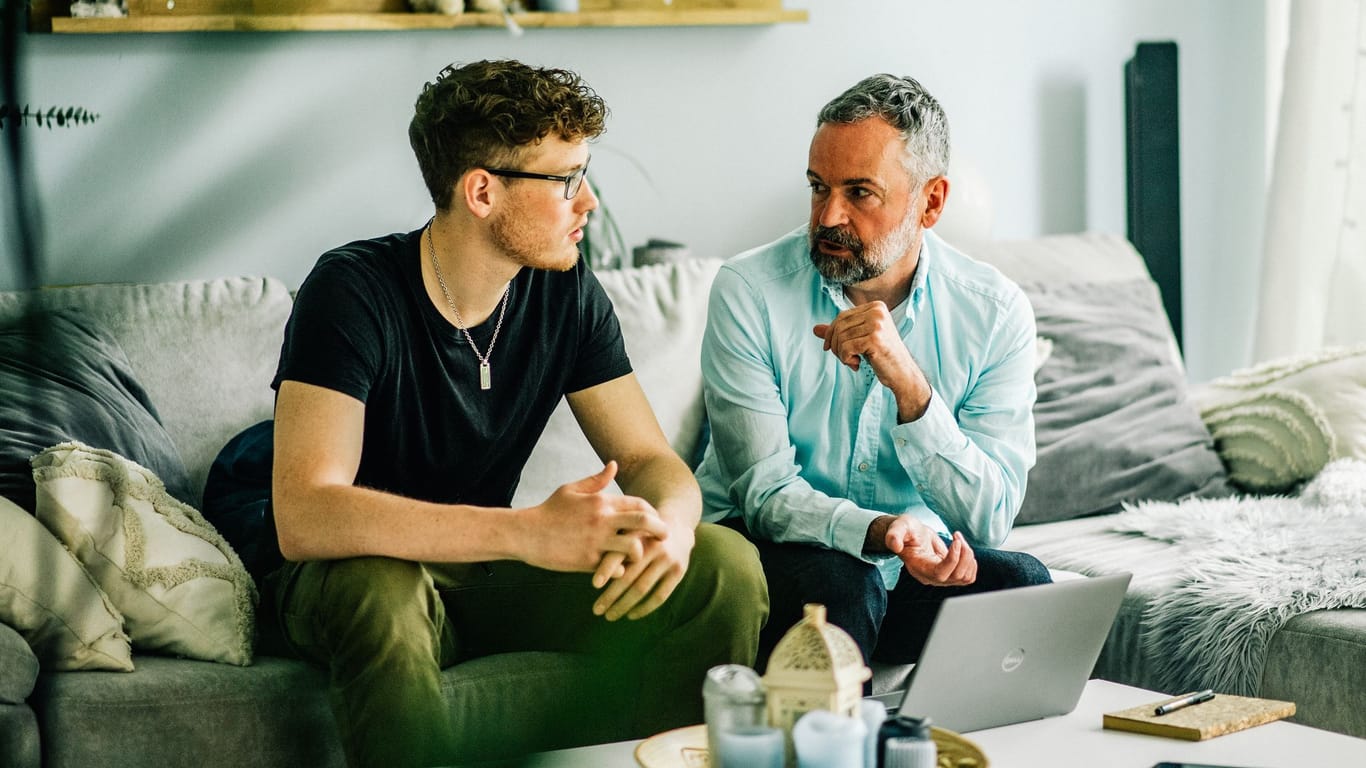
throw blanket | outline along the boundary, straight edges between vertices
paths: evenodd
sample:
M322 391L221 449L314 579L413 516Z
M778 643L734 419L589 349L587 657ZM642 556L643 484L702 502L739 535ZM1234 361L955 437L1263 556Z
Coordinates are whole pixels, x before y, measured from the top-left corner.
M1179 587L1155 599L1142 616L1141 637L1164 691L1208 689L1239 695L1256 696L1270 639L1288 620L1301 613L1323 609L1366 606L1366 462L1358 459L1341 459L1328 464L1298 497L1192 499L1177 503L1141 503L1118 515L1113 529L1182 545L1190 561Z

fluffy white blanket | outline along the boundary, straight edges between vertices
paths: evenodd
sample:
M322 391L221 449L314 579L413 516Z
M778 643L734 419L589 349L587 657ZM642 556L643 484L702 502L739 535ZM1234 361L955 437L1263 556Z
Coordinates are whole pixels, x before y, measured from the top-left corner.
M1270 639L1290 618L1307 611L1366 605L1366 461L1343 459L1328 464L1296 497L1277 496L1137 504L1116 517L1114 529L1181 545L1188 560L1180 586L1156 599L1145 612L1140 629L1146 653L1156 661L1154 671L1166 691L1207 688L1238 695L1256 696Z

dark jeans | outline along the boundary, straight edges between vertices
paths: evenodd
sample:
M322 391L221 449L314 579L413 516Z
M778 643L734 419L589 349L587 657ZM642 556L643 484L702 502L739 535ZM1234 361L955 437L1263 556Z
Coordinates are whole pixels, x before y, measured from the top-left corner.
M866 662L874 660L890 663L912 663L918 659L943 600L955 596L1051 582L1047 568L1030 554L974 547L979 572L974 584L958 587L932 587L923 585L903 570L896 588L887 591L877 567L844 553L816 546L755 540L769 587L771 611L769 621L760 636L758 666L763 670L774 647L784 634L802 618L804 603L819 603L826 606L827 620L849 633L861 649ZM725 523L743 530L743 523L736 527L731 519Z
M662 607L643 619L608 622L590 611L597 594L588 574L551 572L516 562L477 564L424 564L379 557L287 564L269 577L265 591L291 651L329 671L331 702L350 766L428 766L460 762L453 748L455 729L481 727L450 711L441 692L442 669L471 658L509 651L571 651L595 655L636 694L622 702L632 709L640 735L702 721L701 687L707 668L722 663L753 664L760 629L767 615L767 595L755 550L742 536L721 526L700 524L688 570L682 582Z

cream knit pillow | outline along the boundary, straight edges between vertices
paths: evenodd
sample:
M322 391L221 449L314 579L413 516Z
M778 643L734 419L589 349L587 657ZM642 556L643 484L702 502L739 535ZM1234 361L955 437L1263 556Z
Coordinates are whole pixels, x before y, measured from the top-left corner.
M0 497L0 621L18 631L33 650L45 670L79 670L83 669L132 671L130 640L122 630L122 616L72 554L33 516L9 500Z
M1366 459L1366 346L1327 348L1311 354L1276 359L1193 388L1192 395L1234 483L1248 490L1264 493L1285 491L1318 473L1330 461L1341 458Z
M251 664L256 589L237 555L197 511L171 497L157 478L145 468L114 453L75 443L63 443L44 451L32 460L37 490L37 517L71 550L123 613L134 647L198 659L244 665Z

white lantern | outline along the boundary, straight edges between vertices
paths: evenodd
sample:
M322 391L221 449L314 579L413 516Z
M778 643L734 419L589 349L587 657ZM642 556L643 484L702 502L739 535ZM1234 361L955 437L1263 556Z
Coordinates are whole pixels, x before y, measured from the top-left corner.
M863 683L871 677L871 670L864 664L862 655L856 643L846 631L826 621L826 608L819 604L807 604L804 608L804 618L783 636L772 653L763 680L767 695L767 715L769 724L784 730L789 739L795 721L808 711L820 709L859 719Z

